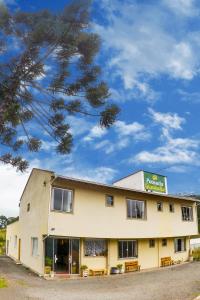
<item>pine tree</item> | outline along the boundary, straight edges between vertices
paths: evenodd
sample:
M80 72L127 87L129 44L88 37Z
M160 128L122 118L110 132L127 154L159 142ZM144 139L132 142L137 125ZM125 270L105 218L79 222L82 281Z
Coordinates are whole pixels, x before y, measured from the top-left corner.
M0 4L0 142L1 146L0 153L0 161L15 166L18 170L23 171L28 167L28 162L19 155L27 146L28 151L39 151L41 144L41 138L42 132L46 132L57 143L56 152L63 154L70 153L72 146L72 136L70 132L70 125L67 121L69 115L82 115L86 117L93 117L97 119L100 126L109 128L115 121L120 108L110 102L110 96L107 84L102 80L101 69L95 62L95 57L99 50L101 40L97 34L92 33L90 25L90 2L85 0L73 2L64 8L62 12L58 14L45 10L34 13L18 11L10 12L4 5ZM39 132L40 139L30 131L30 122Z

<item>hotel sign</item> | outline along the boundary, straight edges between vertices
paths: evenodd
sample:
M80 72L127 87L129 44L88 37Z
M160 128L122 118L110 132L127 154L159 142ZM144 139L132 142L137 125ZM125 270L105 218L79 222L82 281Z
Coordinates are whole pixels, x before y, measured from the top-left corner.
M161 193L166 193L166 184L165 177L160 175L153 174L153 173L144 172L144 187L146 191L151 191Z

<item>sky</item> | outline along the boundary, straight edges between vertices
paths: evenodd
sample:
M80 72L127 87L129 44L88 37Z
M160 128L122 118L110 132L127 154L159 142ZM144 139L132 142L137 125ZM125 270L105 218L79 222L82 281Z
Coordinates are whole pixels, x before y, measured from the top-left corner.
M96 60L101 66L103 72L104 80L108 83L112 99L121 109L118 119L111 129L101 129L95 121L90 118L80 118L80 116L70 116L69 119L74 137L74 146L71 154L63 156L59 155L54 151L55 143L48 139L43 139L43 145L41 151L35 154L24 153L24 157L30 161L30 169L23 174L8 166L0 165L0 215L17 216L19 199L31 169L35 167L52 170L59 174L101 182L110 183L128 174L141 169L165 175L168 179L168 191L173 194L192 193L200 194L200 128L199 123L200 87L200 2L193 0L94 0L92 5L91 14L92 31L100 35L102 42L101 48ZM38 0L0 0L6 4L11 10L20 9L27 11L36 11L43 8L48 8L53 11L61 11L68 1Z

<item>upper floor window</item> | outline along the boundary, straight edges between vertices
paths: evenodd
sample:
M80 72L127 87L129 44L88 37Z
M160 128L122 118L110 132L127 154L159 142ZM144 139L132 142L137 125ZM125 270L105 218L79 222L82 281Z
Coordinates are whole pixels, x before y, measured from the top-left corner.
M167 246L167 239L163 238L165 239L162 239L162 245L163 247Z
M182 220L185 221L192 221L193 219L193 210L191 206L182 206Z
M85 252L85 256L105 256L107 251L106 242L106 240L102 239L87 239L84 244Z
M31 211L30 210L30 203L28 203L27 206L27 212Z
M170 212L174 212L174 204L173 203L169 203L169 210Z
M15 235L14 242L14 248L18 247L17 246L17 235Z
M161 202L157 202L157 210L159 211L163 211L163 203Z
M68 212L72 212L72 206L73 196L73 192L70 190L58 188L53 188L52 197L52 209L54 210Z
M34 237L32 237L31 240L31 252L32 256L37 256L38 254L38 238Z
M118 242L118 254L119 258L130 258L137 257L137 250L138 246L137 245L137 241L135 240L121 240L119 241Z
M186 251L186 242L185 238L177 238L174 240L175 252L179 252Z
M144 219L145 215L145 203L144 201L136 200L127 199L127 217L129 218Z
M111 195L106 195L106 206L110 207L114 206L114 197Z
M151 248L155 248L155 239L150 239L149 242L149 247Z

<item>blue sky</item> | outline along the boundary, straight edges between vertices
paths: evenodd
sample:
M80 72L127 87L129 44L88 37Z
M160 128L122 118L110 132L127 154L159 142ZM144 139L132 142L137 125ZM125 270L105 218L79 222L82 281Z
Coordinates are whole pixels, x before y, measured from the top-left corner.
M103 130L96 125L95 120L76 117L68 117L74 136L74 147L72 153L67 156L60 156L53 151L55 144L46 137L42 136L44 142L41 152L35 155L24 153L25 157L30 160L31 167L39 167L54 170L60 174L110 183L115 180L139 169L160 173L168 176L169 193L200 193L200 133L199 122L200 86L200 2L193 0L130 0L102 0L93 2L91 15L92 21L92 30L100 35L102 40L101 51L96 59L101 65L104 77L110 88L113 100L120 106L121 110L118 120L111 130ZM29 174L22 175L7 167L1 166L1 189L7 204L2 204L2 212L8 215L17 215L17 202L23 186ZM35 1L7 0L3 1L12 9L18 8L31 11L35 11L42 8L48 8L54 11L61 10L68 1Z

